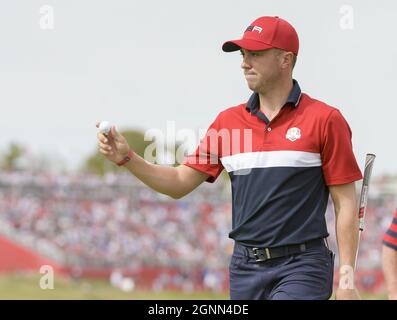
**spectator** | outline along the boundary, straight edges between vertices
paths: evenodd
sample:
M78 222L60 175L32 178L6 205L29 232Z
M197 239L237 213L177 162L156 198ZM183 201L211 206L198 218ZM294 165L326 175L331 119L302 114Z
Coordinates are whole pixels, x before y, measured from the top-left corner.
M396 210L391 224L388 230L384 235L383 242L383 268L388 295L390 300L397 300L397 210Z

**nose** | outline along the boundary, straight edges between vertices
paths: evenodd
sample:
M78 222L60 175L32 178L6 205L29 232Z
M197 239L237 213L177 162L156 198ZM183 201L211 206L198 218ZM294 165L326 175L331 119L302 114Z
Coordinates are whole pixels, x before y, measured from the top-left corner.
M252 68L252 67L249 62L246 54L244 57L243 55L243 60L241 64L241 68L245 70L248 69Z

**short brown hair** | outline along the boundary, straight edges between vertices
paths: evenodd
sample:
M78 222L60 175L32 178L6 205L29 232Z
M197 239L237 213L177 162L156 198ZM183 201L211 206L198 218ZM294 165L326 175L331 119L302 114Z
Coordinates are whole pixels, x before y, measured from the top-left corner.
M293 54L292 68L293 70L297 61L297 55Z

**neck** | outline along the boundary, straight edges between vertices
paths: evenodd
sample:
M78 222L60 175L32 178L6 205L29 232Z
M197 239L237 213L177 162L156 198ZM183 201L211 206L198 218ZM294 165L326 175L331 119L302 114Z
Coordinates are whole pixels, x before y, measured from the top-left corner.
M293 83L291 77L287 80L283 80L279 82L274 83L272 87L269 87L259 93L258 91L260 103L260 110L267 112L276 112L280 110L284 105L288 98L291 91L293 87Z

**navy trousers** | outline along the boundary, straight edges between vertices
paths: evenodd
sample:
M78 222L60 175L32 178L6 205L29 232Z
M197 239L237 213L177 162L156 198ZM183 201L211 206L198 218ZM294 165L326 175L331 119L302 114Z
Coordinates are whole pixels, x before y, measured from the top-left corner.
M230 298L233 300L324 300L329 299L332 294L333 284L334 260L334 253L328 249L326 245L322 243L308 249L304 252L279 258L272 259L262 262L256 262L254 258L249 257L245 247L235 244L229 267L230 277Z

